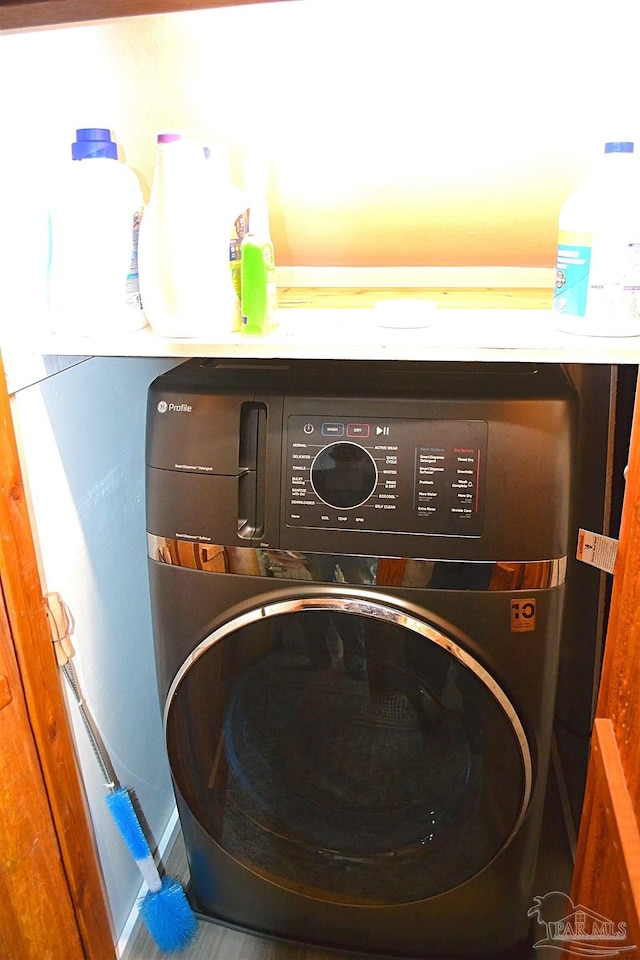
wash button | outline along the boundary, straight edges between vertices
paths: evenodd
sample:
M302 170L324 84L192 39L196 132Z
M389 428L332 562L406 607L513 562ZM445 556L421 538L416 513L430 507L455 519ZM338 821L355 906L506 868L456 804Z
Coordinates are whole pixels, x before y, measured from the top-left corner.
M323 423L321 430L323 436L332 436L332 437L344 435L344 424L340 423Z

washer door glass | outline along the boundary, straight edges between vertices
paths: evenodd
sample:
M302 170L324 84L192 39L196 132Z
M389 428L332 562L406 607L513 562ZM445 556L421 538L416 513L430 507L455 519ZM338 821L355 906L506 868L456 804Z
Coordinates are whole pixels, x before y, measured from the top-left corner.
M417 901L445 892L480 872L509 841L526 812L531 786L531 759L524 731L508 698L485 669L443 628L385 604L335 595L267 603L227 624L206 638L180 670L169 693L164 717L169 757L176 786L198 822L225 851L254 872L286 888L342 903L384 904Z

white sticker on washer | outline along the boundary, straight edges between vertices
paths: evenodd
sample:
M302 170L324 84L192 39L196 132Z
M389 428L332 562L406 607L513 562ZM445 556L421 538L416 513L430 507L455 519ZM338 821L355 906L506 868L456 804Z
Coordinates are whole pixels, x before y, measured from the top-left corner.
M579 528L577 551L576 555L577 559L606 572L613 573L616 561L618 545L618 541L614 539Z

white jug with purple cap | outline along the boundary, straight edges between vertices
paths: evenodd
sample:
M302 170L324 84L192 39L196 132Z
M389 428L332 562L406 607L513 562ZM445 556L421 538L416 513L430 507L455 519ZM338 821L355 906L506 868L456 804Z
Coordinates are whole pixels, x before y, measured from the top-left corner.
M144 212L139 237L139 278L142 301L147 320L156 334L169 338L191 338L213 344L232 331L236 322L236 298L229 267L229 233L233 213L228 151L226 144L205 142L197 138L177 133L158 134L156 160L150 200Z

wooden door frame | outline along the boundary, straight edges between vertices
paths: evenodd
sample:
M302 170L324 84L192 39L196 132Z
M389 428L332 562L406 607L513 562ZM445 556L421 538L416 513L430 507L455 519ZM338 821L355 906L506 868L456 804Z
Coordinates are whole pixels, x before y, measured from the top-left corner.
M86 802L76 760L47 617L26 501L3 365L0 356L0 582L6 618L2 623L4 687L6 706L23 712L14 729L22 731L14 750L17 765L33 748L39 769L34 768L32 791L23 796L6 797L4 802L18 805L12 812L21 816L36 845L46 836L50 849L58 854L60 867L44 863L42 873L34 875L34 861L18 856L11 866L12 879L43 891L38 904L46 922L41 930L50 932L46 943L31 943L34 953L24 956L25 942L19 942L20 951L8 954L26 960L51 956L48 945L61 935L69 938L68 960L82 955L90 960L115 958L114 940ZM15 923L25 930L30 921L27 904L9 902L4 909L15 910ZM31 805L32 794L47 803ZM5 711L0 709L0 723ZM49 889L58 882L57 890Z
M637 951L620 956L640 956L640 688L638 681L640 674L640 395L636 387L636 394L617 558L615 567L601 678L571 894L573 904L595 912L615 924L624 923L626 927L625 945L635 945ZM568 943L563 957L576 958ZM613 948L615 944L603 937L601 946Z

